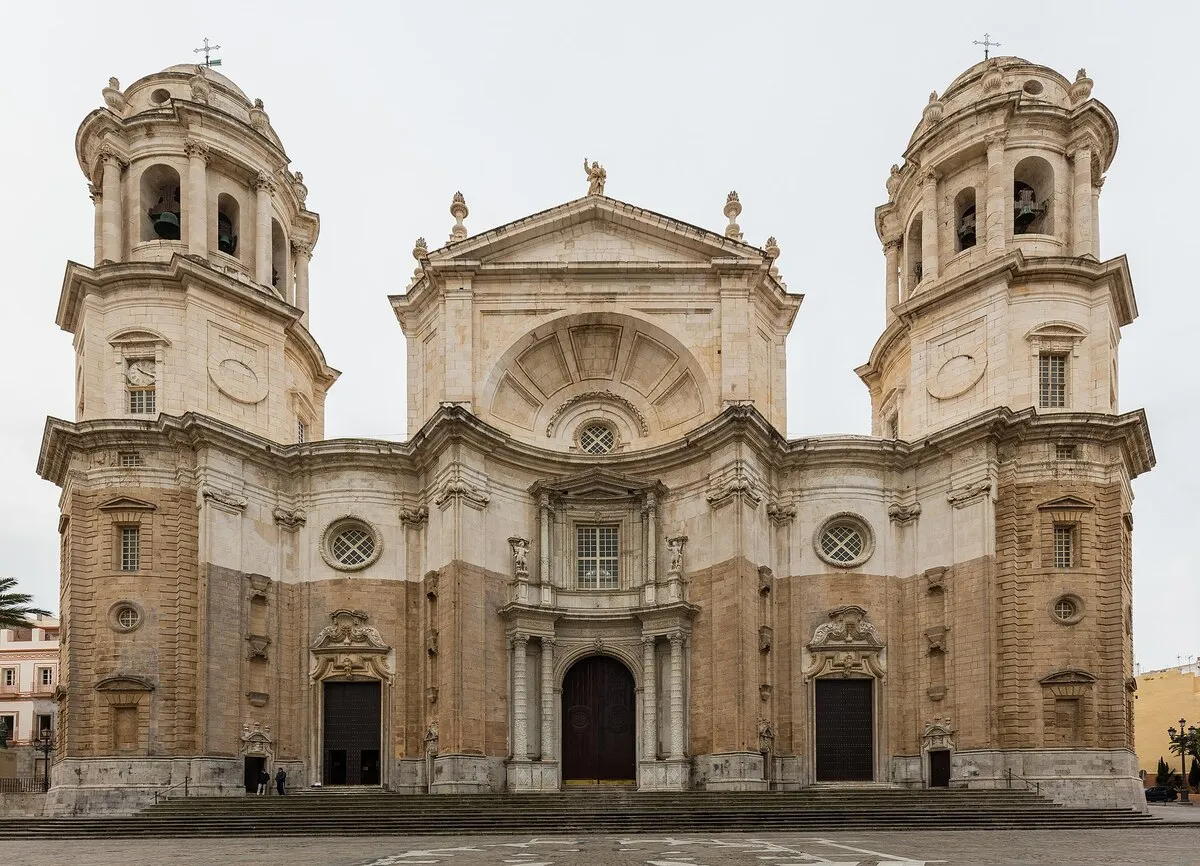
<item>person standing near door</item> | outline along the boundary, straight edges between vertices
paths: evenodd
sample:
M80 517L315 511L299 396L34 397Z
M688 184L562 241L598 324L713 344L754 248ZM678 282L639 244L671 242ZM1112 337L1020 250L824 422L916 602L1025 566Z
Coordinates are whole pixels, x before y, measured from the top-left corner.
M268 773L265 768L259 771L257 790L257 795L265 795L271 780L269 773Z
M278 795L283 796L285 792L286 772L282 767L279 767L274 778Z

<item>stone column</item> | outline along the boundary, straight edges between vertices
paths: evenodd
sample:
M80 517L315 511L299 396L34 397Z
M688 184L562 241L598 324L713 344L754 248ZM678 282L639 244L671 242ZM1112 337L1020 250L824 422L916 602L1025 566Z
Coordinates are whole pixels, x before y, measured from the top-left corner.
M1093 227L1092 234L1092 242L1093 252L1097 259L1102 260L1101 255L1100 237L1099 200L1101 191L1105 178L1101 176L1093 185L1092 210L1092 223Z
M684 635L680 632L674 632L669 638L671 651L670 662L670 760L682 760L684 756L684 741L683 670L683 649Z
M657 499L655 493L648 493L646 500L647 540L646 555L648 578L648 582L657 584Z
M539 502L540 524L539 568L540 582L543 587L549 586L550 580L550 525L551 513L549 495L542 492Z
M292 241L291 245L294 258L294 272L295 276L294 299L287 299L302 311L301 323L307 327L309 323L309 263L312 253L312 244L298 241Z
M122 205L121 184L122 162L115 152L108 145L101 148L102 178L101 196L102 208L102 260L117 262L122 260L121 248L122 244Z
M889 324L894 320L895 315L892 309L900 303L899 290L899 257L902 238L898 236L885 241L884 248L886 264L885 285L885 322Z
M271 286L272 253L271 224L271 204L270 197L275 188L269 176L261 172L254 181L254 188L256 192L255 276L255 281L262 285Z
M554 730L553 667L553 658L554 638L542 637L540 642L541 646L541 759L545 761L553 760L554 754L553 742Z
M528 760L527 709L526 652L528 635L517 633L511 639L513 658L513 760Z
M657 759L657 704L655 658L656 636L642 636L643 654L643 758L649 762Z
M928 171L924 179L922 189L922 279L936 279L939 274L939 265L938 244L939 226L937 200L937 187L938 175L932 171Z
M94 265L98 265L103 257L103 198L101 188L94 184L88 183L89 196L94 204Z
M202 257L208 257L208 232L207 165L209 157L209 148L195 139L188 139L183 145L189 161L188 184L187 188L188 202L188 250L190 254Z
M1074 170L1073 191L1072 238L1073 256L1095 256L1092 237L1093 219L1092 151L1090 145L1082 142L1071 154Z
M986 248L989 255L1002 254L1005 248L1008 221L1012 219L1012 209L1008 205L1011 195L1011 190L1007 189L1004 160L1005 148L1005 138L1001 135L993 135L986 138L987 150L986 200L985 215L986 237Z

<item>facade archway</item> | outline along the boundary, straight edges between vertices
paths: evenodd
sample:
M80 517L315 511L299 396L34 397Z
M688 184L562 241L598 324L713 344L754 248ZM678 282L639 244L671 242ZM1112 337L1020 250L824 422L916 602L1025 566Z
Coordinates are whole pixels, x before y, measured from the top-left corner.
M563 680L562 693L561 748L563 783L569 785L633 784L636 779L637 710L635 680L629 669L615 658L605 655L589 655L576 662L567 672Z

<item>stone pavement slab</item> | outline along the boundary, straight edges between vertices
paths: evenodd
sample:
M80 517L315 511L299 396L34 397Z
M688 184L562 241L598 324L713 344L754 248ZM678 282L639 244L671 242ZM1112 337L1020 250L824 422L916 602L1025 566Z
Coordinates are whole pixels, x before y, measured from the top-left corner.
M795 834L680 834L656 836L469 837L343 837L212 840L25 841L6 843L0 850L0 862L7 866L217 866L221 864L344 866L483 866L791 866L1017 866L1049 864L1056 866L1196 866L1200 861L1200 826L1136 830L915 832L911 833Z

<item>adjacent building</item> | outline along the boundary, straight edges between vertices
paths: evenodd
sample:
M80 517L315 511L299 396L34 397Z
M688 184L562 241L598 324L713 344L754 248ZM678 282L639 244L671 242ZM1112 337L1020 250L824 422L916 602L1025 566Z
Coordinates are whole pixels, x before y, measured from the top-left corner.
M1127 260L1100 255L1099 191L1117 147L1117 124L1082 71L1073 79L1014 56L973 65L927 104L874 214L885 265L886 328L858 373L871 394L872 434L786 438L786 337L802 304L778 271L779 244L743 237L736 192L723 201L727 224L713 231L604 195L605 169L587 164L587 195L472 235L464 196L454 195L448 244L414 243L415 273L388 299L407 343L409 440L324 439L324 398L337 377L310 332L308 264L321 226L262 104L209 67L175 66L123 88L113 79L75 138L95 206L94 263L68 263L56 321L75 338L76 418L48 420L38 470L62 489L63 700L52 809L126 808L187 775L199 792L235 794L263 767L285 766L294 785L378 785L397 792L558 791L571 785L626 784L645 790L790 790L817 783L989 787L1024 776L1064 803L1144 807L1132 737L1132 480L1155 463L1144 413L1118 408L1118 341L1137 312Z
M1136 677L1137 689L1135 708L1135 747L1139 765L1147 785L1155 784L1159 758L1164 758L1172 771L1179 772L1181 768L1179 756L1171 752L1169 728L1180 729L1180 719L1184 719L1187 726L1200 727L1200 664L1191 662L1184 665L1141 673ZM1190 758L1183 770L1191 769Z

